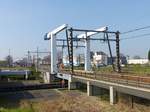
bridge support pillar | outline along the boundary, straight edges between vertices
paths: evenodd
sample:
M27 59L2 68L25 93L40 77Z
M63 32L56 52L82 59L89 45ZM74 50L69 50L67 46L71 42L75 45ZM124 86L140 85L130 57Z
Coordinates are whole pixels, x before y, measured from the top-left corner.
M56 42L56 35L52 34L51 35L51 74L53 74L57 73L57 62L56 64L57 60L56 57L57 59L57 55Z
M90 96L91 96L93 92L93 88L91 87L93 87L90 83L90 81L87 81L87 95Z
M76 82L73 82L68 80L68 90L76 89Z
M84 53L85 59L85 69L84 67L85 71L90 71L91 70L91 66L90 55L90 40L88 39L86 40L85 41L85 55Z
M44 83L50 83L50 76L49 72L44 72L43 75Z
M28 80L28 72L26 71L25 75L25 79Z
M110 104L112 105L116 103L117 97L117 93L115 89L114 90L113 86L111 86L109 87L110 97Z
M50 74L49 72L45 72L44 71L43 76L44 83L52 83L50 82L54 80L54 74Z

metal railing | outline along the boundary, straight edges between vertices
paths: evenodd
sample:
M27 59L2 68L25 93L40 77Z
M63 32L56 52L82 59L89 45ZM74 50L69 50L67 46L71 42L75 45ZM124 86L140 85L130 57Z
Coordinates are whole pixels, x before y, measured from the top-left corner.
M100 80L110 82L121 84L128 85L132 86L137 87L147 88L150 89L150 77L134 76L129 75L113 74L102 74L94 72L77 71L76 71L73 73L73 75L78 76L79 76L92 79ZM62 71L62 73L69 73L67 69L67 71L65 70L66 71Z
M140 76L136 76L121 74L116 74L118 73L114 74L110 73L111 74L106 73L108 74L93 72L95 71L89 71L89 72L81 70L74 70L74 71L73 75L78 76L80 76L93 79L106 81L120 84L128 85L136 87L148 88L149 90L150 86L150 77ZM71 71L67 69L63 70L61 70L58 72L64 73L71 74ZM45 70L47 68L46 66Z

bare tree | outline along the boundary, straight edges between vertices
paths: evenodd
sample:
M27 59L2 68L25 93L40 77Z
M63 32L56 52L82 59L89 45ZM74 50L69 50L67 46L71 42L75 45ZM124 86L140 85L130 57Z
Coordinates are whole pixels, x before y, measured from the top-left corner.
M48 55L44 57L42 61L43 64L50 64L51 62L51 57L52 56Z
M141 57L137 55L136 55L132 58L137 59L141 59Z
M13 66L13 57L11 55L7 55L9 56L6 56L6 60L7 64L9 67Z

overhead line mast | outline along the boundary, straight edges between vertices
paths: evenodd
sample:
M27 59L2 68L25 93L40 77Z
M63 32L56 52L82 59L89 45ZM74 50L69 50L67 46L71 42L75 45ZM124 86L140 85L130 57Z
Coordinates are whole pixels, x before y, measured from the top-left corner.
M68 25L65 24L57 28L51 32L47 33L45 37L47 37L44 39L51 39L51 70L51 74L56 74L58 72L56 64L56 46L57 48L56 42L57 40L60 41L67 41L68 49L69 58L69 62L71 66L71 72L74 73L73 62L73 49L74 45L73 42L75 41L79 42L78 41L84 40L85 44L85 70L90 70L90 65L89 67L90 59L90 39L93 40L97 40L108 41L108 46L110 53L111 58L113 61L112 56L112 54L110 44L109 42L112 41L116 42L116 55L117 65L116 70L117 72L121 72L120 61L120 57L119 40L120 42L119 35L121 33L110 31L107 30L107 27L105 27L98 29L94 30L80 29L68 28ZM64 30L66 30L66 35L67 39L66 40L62 39L56 39L56 34ZM90 38L90 36L91 36L98 33L101 33L106 34L107 38L100 38L98 39L94 38ZM75 37L74 38L73 32L83 32L83 34L79 35ZM114 39L109 39L108 34L113 34L117 37ZM114 65L113 68L114 70ZM112 64L114 64L113 62Z

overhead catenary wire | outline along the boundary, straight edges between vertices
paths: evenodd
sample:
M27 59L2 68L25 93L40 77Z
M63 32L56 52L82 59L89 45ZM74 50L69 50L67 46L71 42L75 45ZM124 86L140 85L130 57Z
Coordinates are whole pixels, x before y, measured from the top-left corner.
M146 33L148 34L143 34L135 36L128 37L120 39L121 40L125 40L138 38L143 38L147 36L150 36L150 33Z
M149 29L150 27L150 25L142 27L129 30L121 33L120 31L120 33L121 35L130 33L135 32L141 30ZM138 38L144 36L144 37L150 35L148 34L143 34L141 35L133 36L125 38L120 39L120 40L124 40ZM68 40L62 39L57 39L57 41L66 41ZM89 40L102 40L100 39L96 39L92 38ZM114 37L116 35L110 35L112 36L108 36L110 37ZM78 40L75 38L76 41L80 41L80 39ZM112 38L112 40L113 40L113 39Z
M143 27L137 28L127 31L120 33L121 34L126 34L130 33L141 30L148 29L150 28L150 24L149 26L145 26Z
M142 27L129 30L121 33L120 31L121 36L122 35L135 32L138 31L148 29L150 28L150 25ZM144 38L148 36L150 36L150 33L146 33L144 34L138 35L129 37L121 38L120 37L120 41L124 40L133 39L140 38ZM98 40L100 39L95 39L91 38L91 40ZM64 41L64 40L58 39L58 41ZM108 36L111 37L116 36L114 35L110 35L112 36ZM113 39L112 38L112 40L113 40ZM66 41L67 40L65 40L65 41ZM79 40L78 39L78 41L79 41Z
M120 31L120 35L122 35L135 32L141 30L149 29L150 28L150 24L149 26L146 26L142 27L129 30L121 33ZM135 37L135 35L133 38L138 38L142 36L148 36L150 34L142 34L144 35L139 35ZM132 39L132 37L129 37L120 39L121 40L126 40L131 38ZM114 37L116 35L111 35L108 37Z
M124 34L132 33L137 31L142 30L149 29L150 28L150 24L149 26L145 26L143 27L137 28L130 30L120 33L121 35ZM119 40L125 40L138 38L142 38L150 35L150 33L147 33L139 35L128 37L122 38Z

